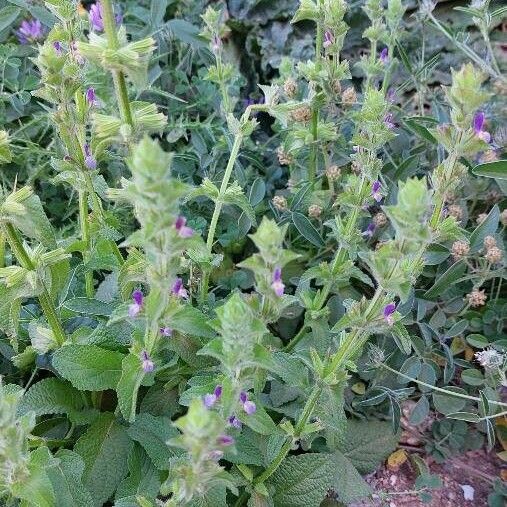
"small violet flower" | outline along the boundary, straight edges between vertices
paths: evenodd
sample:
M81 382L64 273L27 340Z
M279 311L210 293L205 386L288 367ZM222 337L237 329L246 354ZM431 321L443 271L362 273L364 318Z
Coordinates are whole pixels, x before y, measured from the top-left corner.
M62 46L60 42L59 41L55 41L53 44L53 46L58 57L62 55Z
M396 305L393 303L388 303L390 304L386 305L383 311L383 317L386 322L391 327L394 323L393 315L396 310Z
M89 19L92 29L97 32L101 32L104 30L104 26L102 14L102 7L100 2L96 2L90 6L89 15Z
M211 49L214 54L218 53L219 49L220 50L222 43L221 39L217 36L214 36L211 43Z
M172 329L168 327L163 327L159 329L162 336L166 337L170 337L172 334Z
M86 90L85 96L87 102L90 107L97 107L98 105L98 101L96 95L95 90L92 86Z
M229 446L234 444L234 438L228 435L222 435L218 437L217 442L219 444L223 446Z
M277 296L280 297L284 294L284 290L285 286L282 281L281 272L281 268L277 267L276 266L273 273L272 282L271 286Z
M256 407L255 403L249 400L248 401L248 397L247 393L242 391L239 398L241 403L242 403L243 409L247 415L251 415L256 412Z
M84 146L85 158L85 166L89 169L94 171L97 167L97 162L91 152L91 148L87 142Z
M191 238L194 232L193 229L187 226L186 225L186 218L182 216L178 216L175 223L175 227L178 232L178 235L182 238Z
M385 115L384 120L384 125L390 130L394 129L397 126L395 122L394 123L394 118L392 113L389 113Z
M209 393L204 396L203 401L206 408L210 409L220 398L222 394L222 386L218 384L215 388L213 393Z
M381 201L383 197L381 191L381 183L379 180L375 180L372 185L371 194L375 201L379 202Z
M175 281L172 287L172 294L178 297L183 299L187 299L188 297L188 293L184 286L183 285L183 281L182 279L178 277Z
M323 47L326 48L330 47L334 42L334 37L332 33L330 31L326 30L324 34L324 36Z
M233 415L228 418L228 422L230 426L235 427L233 428L241 429L242 425L241 421L235 416Z
M136 317L140 312L142 308L143 304L143 298L144 300L143 293L139 290L135 290L132 295L133 303L129 306L128 313L130 317Z
M372 237L376 227L375 228L375 224L373 222L368 225L366 230L362 232L362 236L368 237L370 238Z
M475 135L488 144L491 140L491 136L489 132L483 130L484 123L485 119L485 115L482 111L478 111L473 118L473 128Z
M144 349L141 353L140 358L141 358L143 371L146 373L151 373L154 369L154 364L152 360L150 358L148 354Z
M392 103L396 102L396 92L394 88L389 88L389 89L387 93L387 98L388 102Z
M37 19L30 19L28 20L23 20L21 24L19 29L15 32L20 44L26 45L37 41L42 39L44 35L44 31L41 22Z
M384 48L381 52L379 57L382 64L386 65L388 62L389 61L388 48Z

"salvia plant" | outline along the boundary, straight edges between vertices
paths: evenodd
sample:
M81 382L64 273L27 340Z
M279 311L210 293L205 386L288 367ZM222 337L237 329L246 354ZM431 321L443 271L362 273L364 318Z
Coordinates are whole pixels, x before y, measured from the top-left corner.
M490 35L503 10L478 1L459 9L472 18L482 42L472 49L439 20L434 5L424 1L416 18L444 34L468 59L452 68L445 84L432 92L430 111L421 110L430 97L424 76L432 66L407 54L407 8L401 0L363 2L363 54L357 58L347 50L351 7L343 0L300 0L290 24L312 26L314 46L310 59L281 58L270 83L260 83L247 99L226 5L203 6L191 23L183 18L196 14L186 2L114 2L101 0L85 7L73 0L47 0L39 2L0 2L1 32L10 28L0 52L6 79L1 92L31 108L28 121L2 105L0 139L0 354L0 494L2 505L27 507L290 506L346 505L374 494L362 476L374 470L398 446L402 407L410 406L410 423L417 426L434 416L426 448L438 462L461 450L504 445L507 404L500 396L507 385L507 343L503 328L505 313L505 230L507 226L505 133L495 127L505 108L506 83ZM416 454L411 460L419 475L415 494L427 502L439 481ZM30 68L32 78L18 97L11 69L13 55ZM499 481L490 497L490 505L501 505L506 491ZM418 97L408 97L404 90L414 81Z

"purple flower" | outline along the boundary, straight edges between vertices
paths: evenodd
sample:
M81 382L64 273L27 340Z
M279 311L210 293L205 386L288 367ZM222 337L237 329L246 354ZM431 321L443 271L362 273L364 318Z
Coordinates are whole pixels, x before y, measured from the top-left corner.
M387 98L388 102L392 103L396 102L396 92L394 88L389 88L389 89L387 93Z
M241 421L235 416L233 415L228 418L228 422L230 426L235 427L233 428L241 429L242 425Z
M97 32L101 32L104 30L104 26L102 14L102 7L100 1L90 6L89 15L89 19L92 29Z
M141 358L143 371L146 373L152 372L154 369L154 364L152 360L150 358L148 354L144 349L141 353L140 358Z
M128 313L130 317L136 317L140 312L142 308L143 304L143 298L144 300L143 293L139 290L135 290L132 295L133 303L129 306Z
M98 105L98 101L96 96L95 89L91 87L87 89L85 94L86 100L90 107L97 107Z
M37 41L43 38L44 32L41 22L37 19L30 19L28 20L23 20L19 28L15 33L20 43L26 45Z
M178 232L178 235L182 238L189 238L193 235L194 231L190 227L186 226L186 218L182 216L178 216L175 223L175 227Z
M326 48L330 47L334 42L334 37L332 33L330 31L326 30L324 34L324 38L323 47Z
M214 54L218 53L219 49L220 50L222 43L221 39L217 36L214 36L211 43L211 49Z
M246 392L242 391L240 394L239 399L243 407L243 410L249 415L253 414L256 410L256 406L254 402L248 400L248 395Z
M74 57L78 65L82 65L85 63L85 59L81 56L77 49L77 46L76 41L71 41L69 48L71 53Z
M388 49L387 47L383 49L380 54L380 60L384 65L388 63L389 60Z
M60 42L59 41L55 41L53 44L53 46L58 57L62 55L62 46Z
M284 290L285 286L282 281L281 272L281 268L277 267L276 266L273 273L272 282L271 286L277 296L280 297L284 294Z
M362 236L369 237L371 238L372 237L375 230L375 225L373 222L369 224L366 230L362 232Z
M243 404L243 408L246 414L248 415L252 415L256 411L256 407L255 403L249 400L248 400Z
M491 136L488 132L483 130L484 123L485 119L485 115L482 111L478 111L473 118L473 128L475 135L488 144L491 140Z
M381 183L379 180L375 180L372 185L371 194L375 201L379 202L381 201L383 197L381 193Z
M183 281L182 279L178 277L175 281L172 287L172 294L180 298L187 299L188 297L188 293L184 286L183 285Z
M85 160L85 166L89 169L94 171L97 167L97 162L91 152L91 148L87 142L84 146Z
M163 327L159 329L162 336L166 337L170 337L172 334L172 329L168 327Z
M225 446L229 446L234 444L234 438L228 435L222 435L218 437L217 442L219 444Z
M398 125L394 122L394 118L392 113L389 113L385 115L384 120L384 124L387 128L391 130L395 128Z
M395 303L388 303L390 304L386 305L383 311L383 317L389 326L392 326L394 323L393 315L396 310L396 306Z
M211 408L220 398L222 394L222 386L218 384L215 388L213 393L209 394L209 393L204 396L203 399L204 404L207 409Z

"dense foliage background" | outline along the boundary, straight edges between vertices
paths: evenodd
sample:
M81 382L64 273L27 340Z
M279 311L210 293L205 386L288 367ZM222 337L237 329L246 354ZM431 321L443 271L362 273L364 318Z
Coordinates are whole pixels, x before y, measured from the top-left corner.
M363 478L393 453L407 424L424 434L424 454L440 462L458 453L485 447L507 462L505 230L507 226L507 167L505 7L499 2L431 2L301 0L211 2L198 0L129 0L99 4L66 0L0 0L0 375L0 502L24 506L291 506L346 505L361 499L388 500L388 494L373 492ZM418 476L412 495L427 503L441 483L417 452L397 456L410 461ZM499 477L484 502L494 507L504 505L507 488Z

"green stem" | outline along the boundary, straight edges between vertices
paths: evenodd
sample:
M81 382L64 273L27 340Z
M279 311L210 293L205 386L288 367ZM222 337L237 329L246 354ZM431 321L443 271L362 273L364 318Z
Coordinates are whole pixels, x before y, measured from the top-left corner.
M5 241L6 243L5 235L3 231L0 231L0 268L3 268L5 265Z
M237 159L243 138L241 131L235 137L228 163L226 167L217 199L208 232L206 244L208 253L211 255L214 242L217 224L223 205L223 198L227 189L235 163ZM210 272L207 269L203 271L200 298L202 304L206 301L208 290Z
M118 70L112 70L113 82L122 120L132 127L134 123L129 100L125 78L122 72ZM116 23L111 0L101 0L102 14L104 25L104 30L110 49L116 50L119 46Z
M455 397L477 402L483 401L480 398L469 395L467 395L457 392L451 391L435 386L414 378L410 376L396 370L383 363L380 366L385 369L408 380L408 381L415 382L420 385L449 396ZM503 407L507 407L507 403L500 402L493 400L488 400L489 404L498 406Z
M41 307L56 340L58 345L62 345L66 340L65 333L58 317L50 295L42 279L39 279L42 286L42 292L38 297ZM26 269L32 271L36 271L36 268L29 256L22 243L20 236L12 224L6 223L4 226L8 241L14 255L21 266Z
M90 235L88 217L88 208L87 199L88 195L87 192L83 190L79 192L79 211L81 235L84 245L83 256L83 260L85 264L88 262L90 253ZM92 298L94 294L93 277L93 272L87 271L85 273L85 284L86 294L88 298Z
M312 113L311 131L312 135L313 141L311 148L310 160L308 178L308 182L313 183L317 175L318 153L318 130L319 114L319 110L315 108Z
M254 479L253 484L263 483L275 472L291 449L292 445L295 440L299 439L313 411L322 391L322 387L320 384L316 384L307 400L300 417L295 427L294 435L287 440L267 469L260 475Z
M284 348L284 352L289 352L293 350L295 347L301 340L304 336L308 328L308 327L305 322L300 330Z

